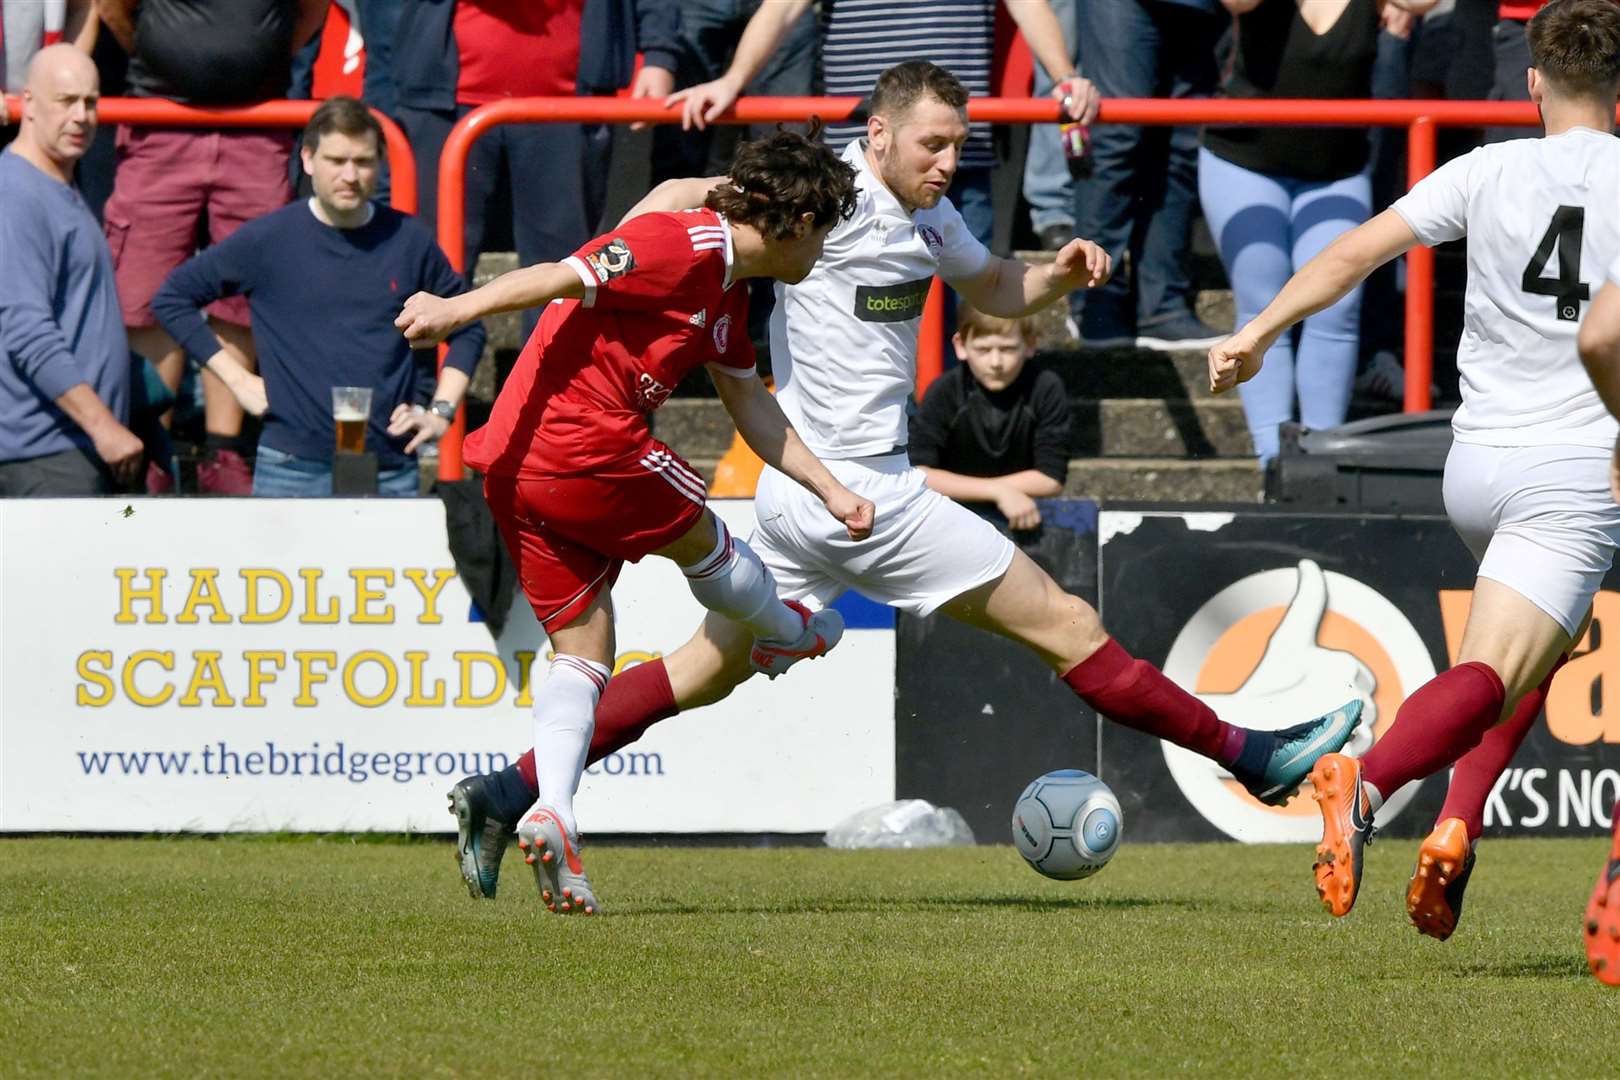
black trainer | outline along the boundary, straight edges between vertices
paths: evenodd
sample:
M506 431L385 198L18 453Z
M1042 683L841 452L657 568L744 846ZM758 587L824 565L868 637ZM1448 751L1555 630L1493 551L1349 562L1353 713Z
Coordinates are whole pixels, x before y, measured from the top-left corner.
M468 776L456 784L448 794L450 812L457 818L458 834L456 853L457 865L472 898L495 898L504 851L514 831L515 823L501 821L493 813L490 776Z

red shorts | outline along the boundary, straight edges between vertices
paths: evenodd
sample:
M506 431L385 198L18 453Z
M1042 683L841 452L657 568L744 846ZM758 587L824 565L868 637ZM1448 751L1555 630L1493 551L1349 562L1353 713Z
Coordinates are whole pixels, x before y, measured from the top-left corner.
M639 457L590 475L573 477L487 476L484 483L486 499L515 566L521 586L547 633L566 626L581 614L604 589L611 589L625 561L634 562L678 539L694 527L704 512L706 493L702 476L664 444L653 440Z
M150 327L157 324L149 302L169 273L196 252L200 219L206 211L210 242L218 243L244 223L284 206L292 197L288 174L291 139L288 133L259 131L140 129L120 126L116 140L117 171L114 190L105 207L105 224L125 326ZM238 295L210 304L207 313L241 326L251 325L247 301Z

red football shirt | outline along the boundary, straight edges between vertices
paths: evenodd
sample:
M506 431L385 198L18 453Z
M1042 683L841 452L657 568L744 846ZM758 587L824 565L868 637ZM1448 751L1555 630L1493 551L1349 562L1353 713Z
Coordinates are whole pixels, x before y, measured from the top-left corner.
M566 260L586 285L585 298L548 304L497 399L488 423L465 441L465 461L488 475L578 475L641 453L651 437L647 419L690 370L711 362L740 377L754 377L755 353L747 332L748 289L730 280L732 253L730 229L724 219L708 209L643 215L590 242Z

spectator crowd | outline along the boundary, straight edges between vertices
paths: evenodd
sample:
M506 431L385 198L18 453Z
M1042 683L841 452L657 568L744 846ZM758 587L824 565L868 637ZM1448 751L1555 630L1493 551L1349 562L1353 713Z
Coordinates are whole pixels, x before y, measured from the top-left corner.
M20 109L0 131L0 415L0 495L194 491L223 495L318 495L346 489L353 466L338 451L333 389L366 388L370 404L358 453L362 489L395 496L418 492L419 463L461 407L486 339L476 324L449 340L447 361L409 347L392 322L413 291L453 294L468 288L436 243L438 159L452 126L479 105L512 97L622 94L680 105L683 119L639 140L598 124L504 124L476 142L466 173L465 257L511 248L523 265L565 258L610 221L610 180L650 147L650 181L723 172L740 130L712 122L742 95L866 95L879 72L904 59L928 59L954 72L974 96L998 92L1008 30L1017 30L1036 63L1032 94L1057 98L1067 125L1034 125L1023 138L973 122L948 194L982 243L1054 249L1078 235L1102 245L1117 269L1107 286L1074 293L1068 326L1082 349L1201 350L1224 336L1198 307L1193 240L1202 217L1241 323L1257 313L1302 263L1400 194L1400 139L1335 128L1086 126L1104 98L1452 97L1527 100L1525 24L1542 3L1468 0L471 0L8 0L0 5L0 75ZM956 367L919 404L912 456L940 492L995 507L1017 528L1039 522L1034 498L1062 491L1069 410L1063 380L1031 359L1035 327L987 317L962 304L954 314ZM1261 376L1241 388L1256 455L1274 458L1285 421L1322 429L1345 421L1355 393L1400 398L1394 271L1310 318L1269 352ZM97 102L104 93L223 108L296 96L327 99L303 131L98 125ZM414 216L390 208L383 131L372 109L399 124L414 151L420 203ZM860 122L830 124L824 137L838 148L866 130ZM340 71L351 93L335 94L324 71ZM1009 164L1022 186L991 182Z

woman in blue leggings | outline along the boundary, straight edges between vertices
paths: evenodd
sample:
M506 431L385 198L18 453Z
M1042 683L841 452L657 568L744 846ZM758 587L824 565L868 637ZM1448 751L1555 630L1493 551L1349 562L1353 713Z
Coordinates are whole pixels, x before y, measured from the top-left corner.
M1198 161L1201 203L1234 291L1239 326L1258 314L1298 269L1340 235L1369 218L1371 198L1366 131L1340 128L1206 128ZM1225 82L1225 95L1232 98L1369 98L1383 2L1370 0L1222 0L1234 16L1234 51ZM1261 375L1242 385L1242 400L1255 448L1263 464L1277 456L1280 424L1298 415L1307 428L1327 428L1343 423L1347 415L1358 355L1361 290L1357 287L1335 304L1305 320L1296 340L1286 335L1267 353ZM1433 0L1401 0L1399 7L1418 13L1433 5Z

